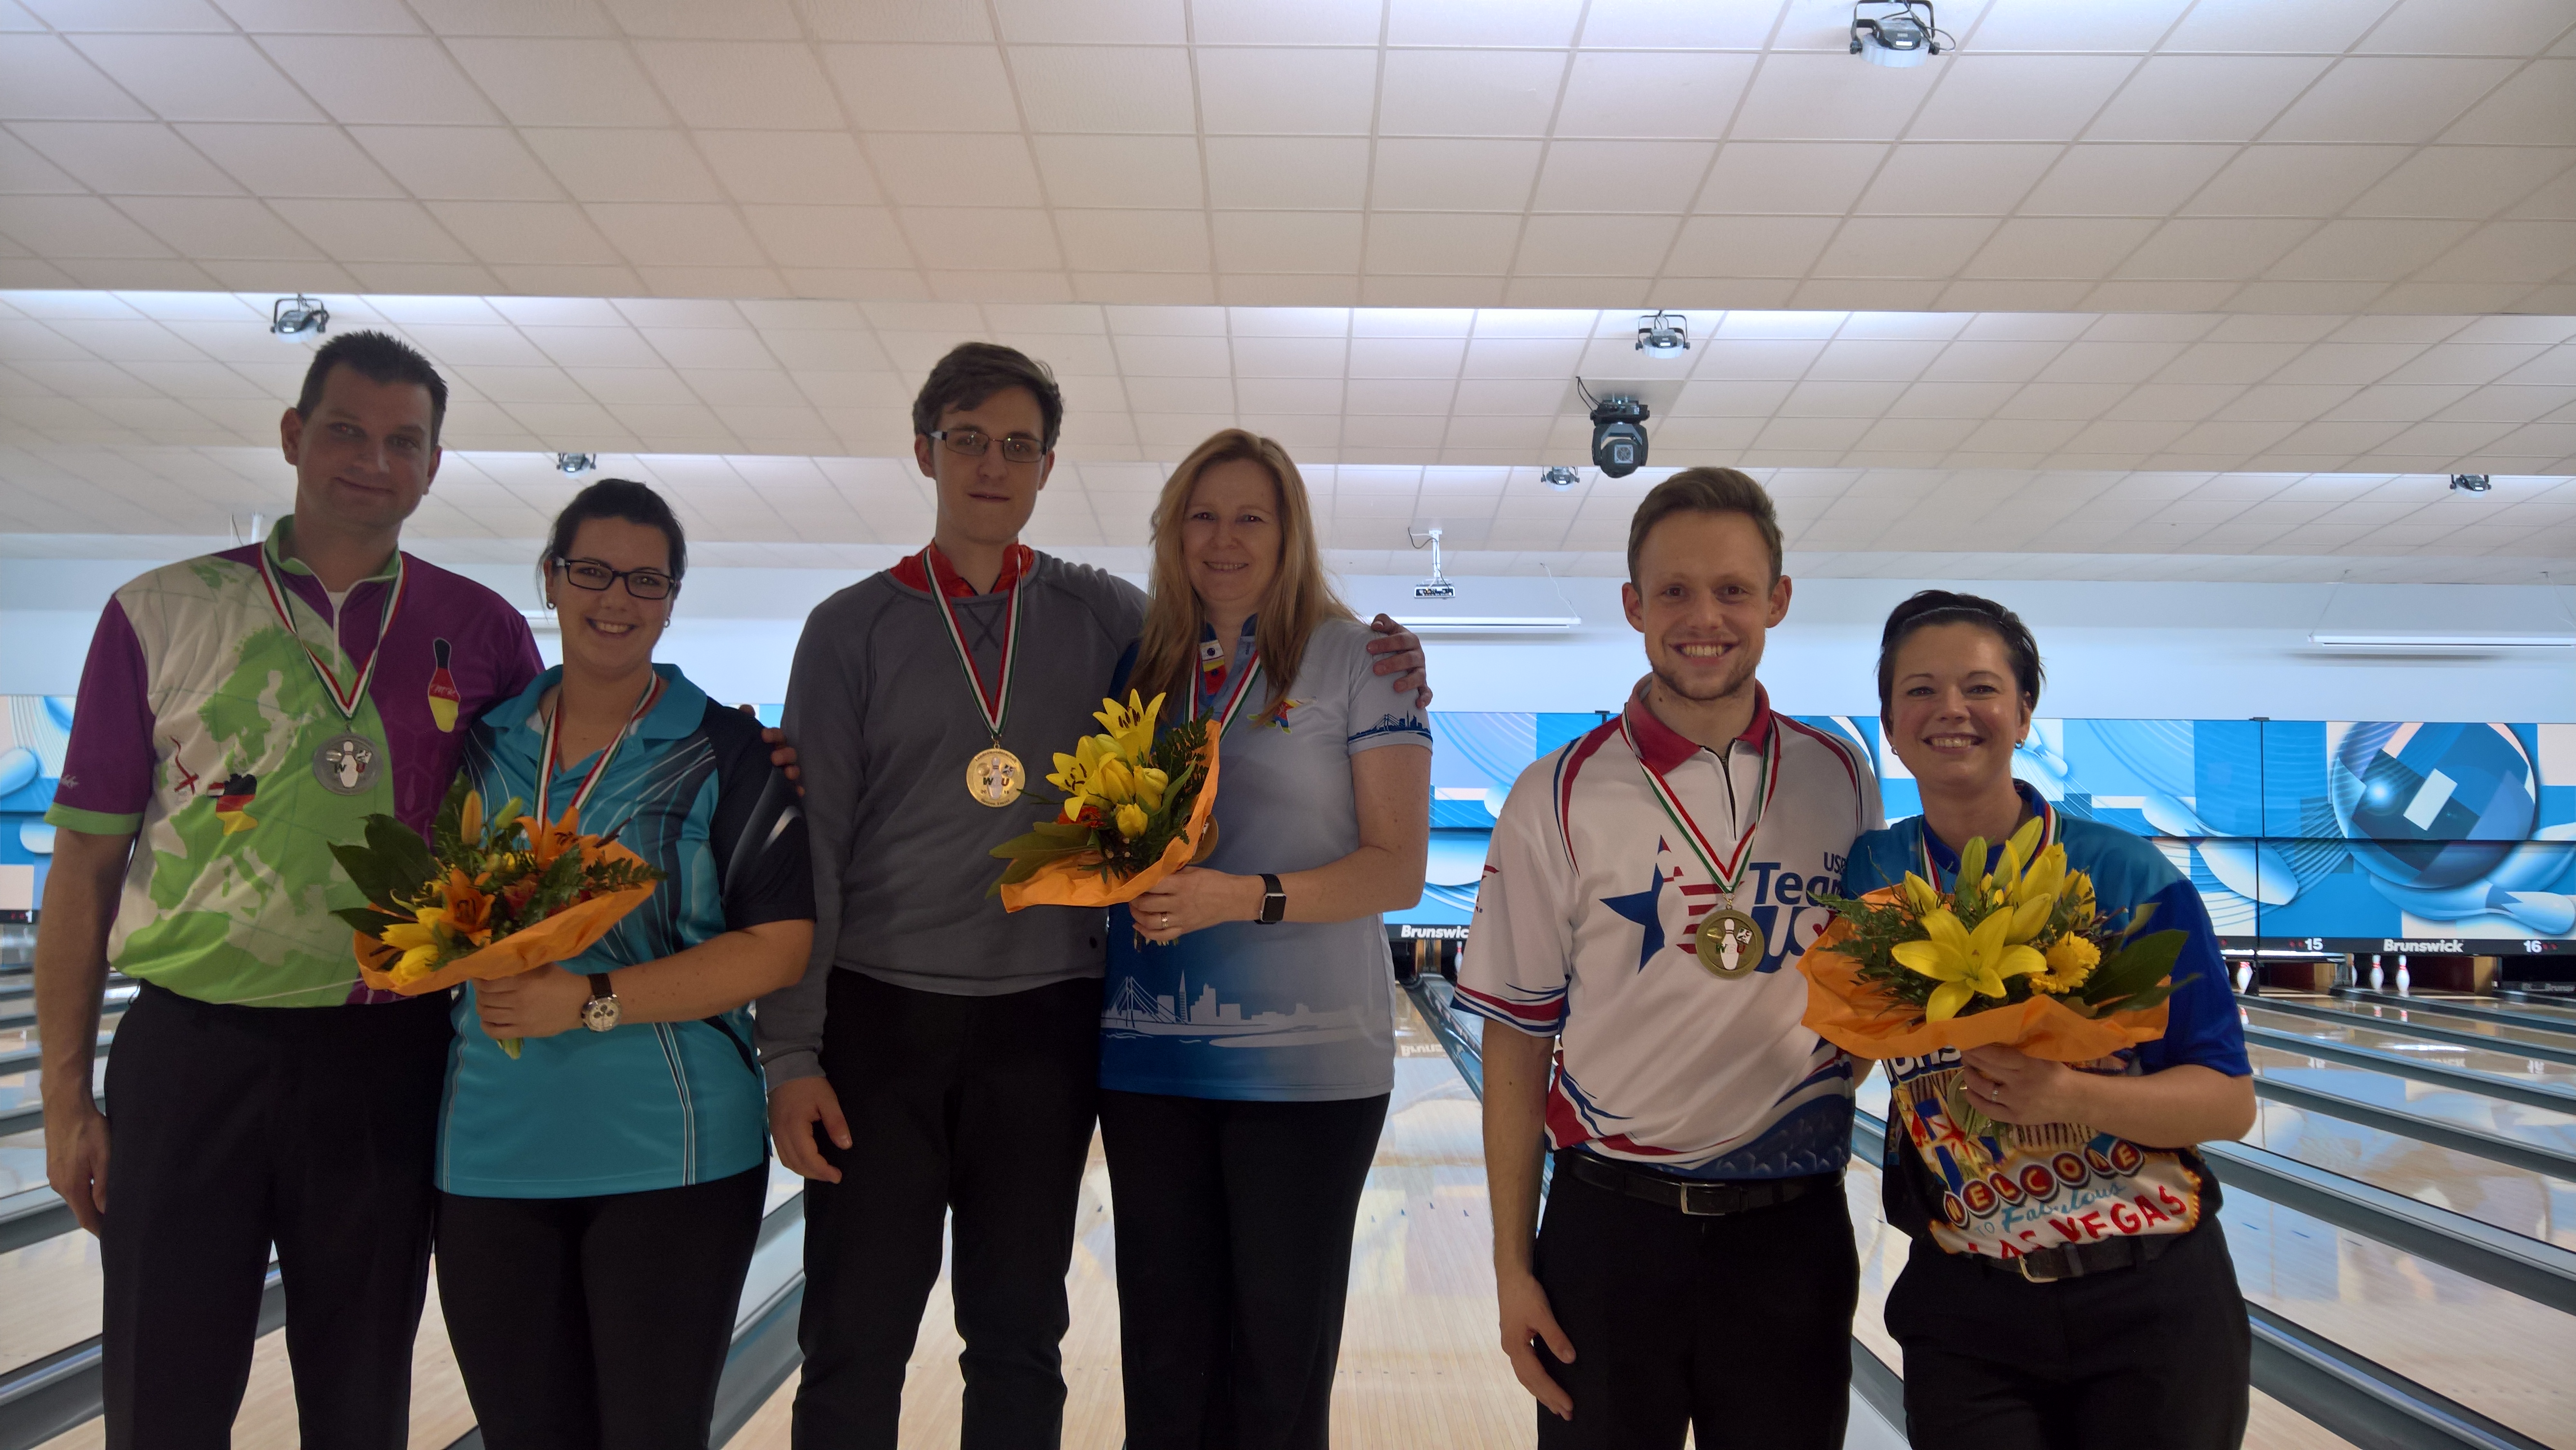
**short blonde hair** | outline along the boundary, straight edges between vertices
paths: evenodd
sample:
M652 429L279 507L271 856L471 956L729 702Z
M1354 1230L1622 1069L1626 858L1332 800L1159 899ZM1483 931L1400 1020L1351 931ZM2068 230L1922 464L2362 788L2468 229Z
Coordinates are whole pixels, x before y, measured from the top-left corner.
M1761 484L1738 469L1721 467L1693 467L1674 474L1650 490L1633 515L1626 549L1631 584L1636 584L1643 543L1655 525L1674 513L1740 513L1752 520L1766 545L1773 582L1781 577L1783 566L1783 541L1773 501Z

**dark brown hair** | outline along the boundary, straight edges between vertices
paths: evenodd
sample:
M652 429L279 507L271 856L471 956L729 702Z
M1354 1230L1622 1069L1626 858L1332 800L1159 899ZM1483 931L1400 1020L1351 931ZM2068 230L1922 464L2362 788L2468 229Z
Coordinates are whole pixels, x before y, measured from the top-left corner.
M319 404L329 375L335 367L345 366L378 385L413 384L426 388L431 400L430 446L437 447L449 393L448 385L425 356L407 344L379 331L363 330L335 335L314 352L294 410L306 422Z
M1053 450L1060 434L1064 409L1061 393L1048 366L1012 348L987 342L968 342L957 345L933 367L913 403L912 420L917 434L926 435L939 428L941 417L950 409L976 407L1003 388L1023 388L1035 398L1043 419L1042 447Z
M1882 721L1891 713L1895 657L1903 642L1919 629L1936 625L1969 624L1995 635L2009 656L2016 683L2026 705L2035 707L2044 683L2044 670L2033 633L2013 611L1990 599L1942 590L1923 590L1911 596L1893 609L1883 628L1877 675Z
M1753 521L1767 548L1772 581L1780 579L1783 561L1782 536L1771 497L1759 483L1738 469L1719 467L1695 467L1678 472L1655 486L1639 504L1632 518L1627 547L1630 582L1637 585L1641 547L1654 526L1673 514L1684 512L1741 514Z
M667 537L669 560L667 576L676 583L686 574L686 545L684 529L666 500L646 484L626 479L606 478L584 487L554 520L540 570L569 560L573 542L582 523L595 518L614 518L659 530Z

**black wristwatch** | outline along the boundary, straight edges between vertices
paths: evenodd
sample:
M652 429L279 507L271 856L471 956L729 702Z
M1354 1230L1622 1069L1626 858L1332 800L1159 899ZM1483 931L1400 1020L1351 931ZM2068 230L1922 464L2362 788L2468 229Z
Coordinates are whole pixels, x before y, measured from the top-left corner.
M582 1006L581 1019L584 1026L594 1032L608 1032L618 1025L621 1013L620 1003L612 988L610 977L604 973L594 973L587 976L592 995Z
M1260 910L1255 920L1259 924L1277 924L1283 920L1286 906L1286 897L1278 876L1271 873L1260 873L1265 892Z

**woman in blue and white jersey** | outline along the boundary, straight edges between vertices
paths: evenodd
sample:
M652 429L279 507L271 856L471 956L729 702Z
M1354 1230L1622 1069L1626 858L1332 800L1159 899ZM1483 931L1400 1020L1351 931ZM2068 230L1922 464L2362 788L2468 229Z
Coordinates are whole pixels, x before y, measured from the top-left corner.
M1886 1218L1914 1238L1908 1264L1885 1304L1886 1326L1902 1347L1909 1437L1921 1450L2077 1450L2149 1444L2180 1450L2234 1450L2248 1422L2248 1321L2217 1213L2220 1186L2193 1144L2240 1137L2254 1122L2255 1101L2241 1027L2207 911L2193 887L2152 844L2109 824L2066 816L2011 774L2012 752L2028 731L2044 676L2033 635L2008 608L1975 596L1925 590L1898 606L1885 625L1877 676L1887 743L1919 783L1925 813L1858 839L1844 881L1854 897L1917 874L1948 892L1963 849L1973 838L1999 844L2034 817L2111 914L2152 906L2148 928L2185 932L2164 1036L2097 1062L2068 1066L1997 1046L1887 1061L1891 1098L1882 1180ZM1943 1105L1954 1086L1986 1117L2018 1128L2009 1137L1954 1122Z
M580 958L460 991L439 1136L437 1264L444 1317L487 1446L703 1447L767 1190L766 1108L746 1004L799 978L808 959L814 911L804 823L752 717L714 704L675 667L651 660L685 571L685 535L666 503L644 484L608 479L583 490L556 521L543 563L546 597L562 621L563 662L472 725L462 769L492 811L516 797L530 815L556 821L572 807L584 833L608 833L666 874L652 895ZM515 1060L498 1043L521 1039Z
M1238 429L1213 435L1174 470L1155 510L1151 603L1127 682L1147 696L1164 693L1167 721L1195 715L1222 731L1214 854L1112 913L1101 1048L1100 1120L1115 1201L1127 1444L1135 1450L1212 1445L1324 1449L1355 1217L1393 1088L1392 964L1380 914L1418 901L1427 846L1431 733L1421 707L1374 673L1369 631L1334 597L1322 568L1303 480L1279 444Z

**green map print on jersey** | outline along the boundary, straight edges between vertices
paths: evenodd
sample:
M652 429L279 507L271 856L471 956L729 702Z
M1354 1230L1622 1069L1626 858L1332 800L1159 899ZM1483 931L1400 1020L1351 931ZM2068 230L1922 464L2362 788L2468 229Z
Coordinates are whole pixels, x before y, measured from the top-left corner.
M257 789L245 812L257 824L228 834L213 792L190 798L148 835L153 920L128 935L116 959L121 970L198 1000L282 1007L339 1005L358 979L350 929L329 912L364 904L363 894L342 874L327 847L362 839L365 816L395 812L390 763L379 768L372 786L347 797L325 788L314 773L314 756L333 737L352 731L385 747L385 730L372 699L363 700L354 719L343 721L295 638L273 621L242 635L232 670L197 712L196 722L220 755L209 782L244 773L257 776ZM210 590L226 591L241 566L216 565L195 571ZM335 641L308 637L347 679L355 672Z

